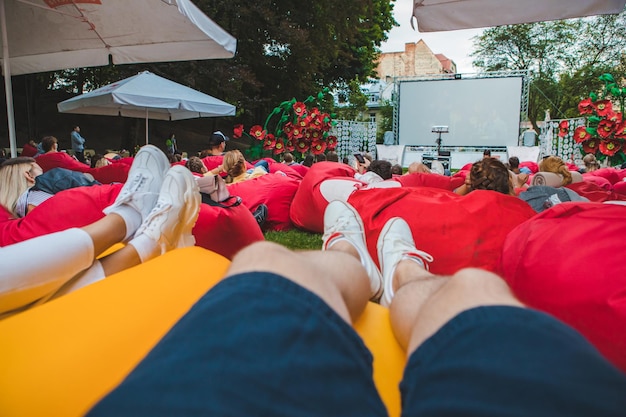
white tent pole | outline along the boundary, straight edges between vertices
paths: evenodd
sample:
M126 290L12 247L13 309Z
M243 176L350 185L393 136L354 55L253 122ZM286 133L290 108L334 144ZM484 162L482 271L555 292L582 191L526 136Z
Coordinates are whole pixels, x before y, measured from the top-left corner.
M148 135L148 115L149 111L147 107L146 110L145 127L145 138L146 146L149 142Z
M0 0L0 25L2 26L3 58L3 70L5 86L5 93L7 108L7 114L11 157L13 158L17 156L16 136L14 114L12 88L10 62L7 33L5 6L5 0Z

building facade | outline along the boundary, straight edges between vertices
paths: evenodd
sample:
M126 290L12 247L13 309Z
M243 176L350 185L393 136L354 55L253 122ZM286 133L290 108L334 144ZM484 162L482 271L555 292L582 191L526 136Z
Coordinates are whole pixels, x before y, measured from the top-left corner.
M436 74L454 74L457 70L455 62L442 54L434 54L422 39L415 43L405 43L405 51L399 52L381 53L377 68L377 80L373 80L368 84L362 86L362 90L368 97L367 105L368 109L365 119L371 122L377 122L380 126L381 118L380 108L384 101L390 101L392 94L395 78L431 75ZM379 132L381 136L385 133Z

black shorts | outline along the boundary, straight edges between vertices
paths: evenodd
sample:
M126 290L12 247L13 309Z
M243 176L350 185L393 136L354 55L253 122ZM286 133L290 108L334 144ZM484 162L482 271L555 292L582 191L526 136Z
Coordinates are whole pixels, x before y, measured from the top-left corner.
M383 416L387 413L372 381L372 357L355 331L313 293L280 276L267 273L246 273L226 279L201 298L127 378L124 382L94 408L89 415L116 416L150 415L155 416ZM547 315L530 310L511 307L482 307L463 312L450 321L411 355L401 384L403 415L558 416L626 415L626 378L608 363L575 331Z

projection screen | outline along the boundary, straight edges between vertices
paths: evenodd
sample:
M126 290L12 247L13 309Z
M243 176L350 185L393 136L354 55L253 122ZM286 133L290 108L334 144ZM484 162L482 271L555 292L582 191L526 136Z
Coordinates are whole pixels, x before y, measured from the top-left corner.
M450 132L441 134L442 147L495 147L514 146L518 144L523 76L512 76L511 77L400 81L399 87L398 137L399 145L424 146L436 146L437 133L431 132L433 126L448 126Z

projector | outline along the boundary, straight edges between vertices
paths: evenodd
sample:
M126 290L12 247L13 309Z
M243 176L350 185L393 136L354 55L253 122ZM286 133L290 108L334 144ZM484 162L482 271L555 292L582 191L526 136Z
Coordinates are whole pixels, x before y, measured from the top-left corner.
M433 126L431 132L434 133L448 133L449 131L449 127L447 126Z

